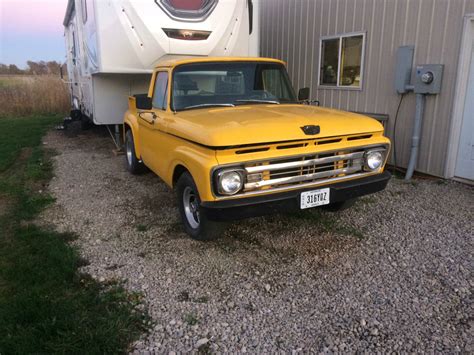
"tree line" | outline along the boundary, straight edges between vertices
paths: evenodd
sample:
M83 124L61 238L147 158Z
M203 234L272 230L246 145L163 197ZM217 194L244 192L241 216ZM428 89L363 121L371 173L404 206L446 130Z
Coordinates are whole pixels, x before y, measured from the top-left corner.
M7 65L0 62L0 75L60 75L61 67L65 76L67 74L66 65L55 61L37 61L39 62L31 61L27 61L27 68L23 69L18 68L18 66L14 64Z

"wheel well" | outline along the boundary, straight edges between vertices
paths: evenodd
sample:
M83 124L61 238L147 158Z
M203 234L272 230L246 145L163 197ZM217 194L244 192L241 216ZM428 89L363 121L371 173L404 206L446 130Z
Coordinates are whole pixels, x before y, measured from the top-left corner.
M172 178L173 184L174 187L176 183L180 177L184 172L188 172L188 170L182 165L177 165L174 170L173 175L173 180Z
M123 138L122 136L124 143L125 141L127 132L132 130L131 126L127 123L124 123L123 126L123 133L122 131L123 136Z

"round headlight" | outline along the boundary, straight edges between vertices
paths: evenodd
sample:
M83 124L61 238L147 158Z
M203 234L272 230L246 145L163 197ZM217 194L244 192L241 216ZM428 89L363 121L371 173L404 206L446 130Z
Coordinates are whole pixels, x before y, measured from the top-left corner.
M366 166L369 170L375 170L380 168L383 163L383 154L379 151L368 151L365 156L365 160Z
M243 181L242 174L237 171L226 171L220 173L218 179L218 189L221 194L231 195L235 194L240 191L243 185Z

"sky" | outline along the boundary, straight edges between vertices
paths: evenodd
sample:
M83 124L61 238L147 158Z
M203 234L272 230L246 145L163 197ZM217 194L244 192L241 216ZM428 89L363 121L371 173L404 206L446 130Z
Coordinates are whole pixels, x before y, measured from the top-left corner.
M21 68L25 68L27 60L37 61L42 60L48 61L53 60L60 62L65 62L64 28L62 24L67 4L67 0L0 0L0 63L7 64L15 64Z

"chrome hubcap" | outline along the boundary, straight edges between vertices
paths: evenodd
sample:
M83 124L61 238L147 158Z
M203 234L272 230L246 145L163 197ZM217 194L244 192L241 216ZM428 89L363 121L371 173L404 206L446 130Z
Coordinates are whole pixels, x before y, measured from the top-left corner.
M200 223L198 203L197 197L195 193L192 188L188 186L184 189L183 196L183 203L185 215L187 220L191 227L195 229L199 227Z
M126 144L126 153L127 161L130 167L132 164L132 150L131 143L129 139L127 139Z

